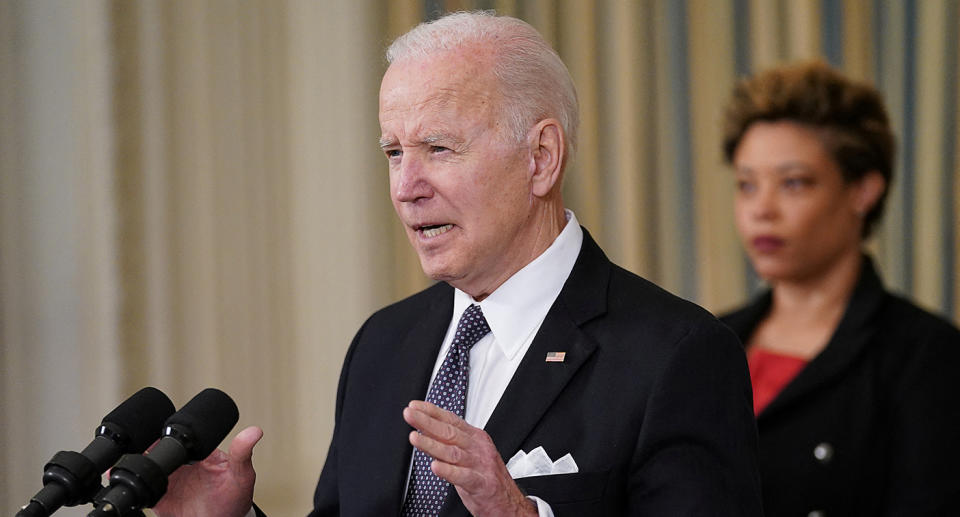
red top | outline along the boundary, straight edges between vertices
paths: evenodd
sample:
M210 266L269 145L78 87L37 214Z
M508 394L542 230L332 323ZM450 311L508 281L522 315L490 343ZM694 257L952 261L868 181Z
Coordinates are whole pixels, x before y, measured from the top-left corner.
M762 411L776 396L806 365L808 361L798 357L774 352L757 347L753 347L748 350L747 356L753 390L754 406L755 415L759 415Z

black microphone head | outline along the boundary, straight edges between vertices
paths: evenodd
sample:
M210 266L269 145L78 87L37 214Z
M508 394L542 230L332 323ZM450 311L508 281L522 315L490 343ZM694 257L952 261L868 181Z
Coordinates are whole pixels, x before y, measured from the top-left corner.
M212 388L207 388L198 394L166 421L164 435L170 435L169 428L174 427L179 428L178 432L186 435L188 439L186 445L191 461L199 461L209 456L230 431L239 419L239 412L235 403L225 392Z
M120 436L124 453L139 453L143 451L159 438L164 423L175 411L175 407L168 397L158 389L151 387L145 387L123 402L103 418L101 426L110 426L110 431L116 433Z

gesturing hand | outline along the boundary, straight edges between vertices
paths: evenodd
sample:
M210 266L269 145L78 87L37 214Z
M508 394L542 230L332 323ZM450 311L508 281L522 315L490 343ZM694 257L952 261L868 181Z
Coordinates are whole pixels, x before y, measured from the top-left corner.
M475 516L537 515L536 505L522 493L513 480L489 435L481 429L471 426L458 416L431 403L422 401L412 401L403 411L404 420L417 430L410 433L410 443L433 458L431 469L436 475L454 485L466 507Z
M256 475L252 463L252 449L264 434L259 427L248 427L239 433L231 442L228 454L218 449L203 461L192 465L185 465L176 470L170 477L167 492L153 509L158 517L244 517L252 506L253 491Z

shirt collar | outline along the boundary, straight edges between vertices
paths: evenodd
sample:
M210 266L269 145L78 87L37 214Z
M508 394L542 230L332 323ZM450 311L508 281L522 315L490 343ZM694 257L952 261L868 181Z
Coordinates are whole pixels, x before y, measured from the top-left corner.
M567 224L551 245L540 255L512 276L481 302L475 302L471 296L455 288L454 305L454 316L457 320L470 304L479 303L497 344L507 358L512 358L539 326L557 297L572 270L580 251L583 239L583 233L574 213L565 209Z

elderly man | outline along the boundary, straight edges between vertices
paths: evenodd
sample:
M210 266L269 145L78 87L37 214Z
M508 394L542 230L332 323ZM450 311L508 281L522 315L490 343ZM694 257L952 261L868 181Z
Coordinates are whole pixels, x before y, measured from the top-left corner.
M701 309L612 264L563 204L560 184L576 143L577 105L572 79L557 55L533 28L518 19L460 12L417 27L392 44L380 93L381 147L388 161L392 202L426 273L440 283L371 315L349 347L339 383L334 434L314 497L313 515L551 515L748 516L761 514L750 387L742 350L733 334ZM206 462L183 473L158 509L161 515L243 515L249 510L254 476L249 455L261 432L254 427L237 435L228 454L218 453ZM186 485L208 487L205 496L188 501Z

